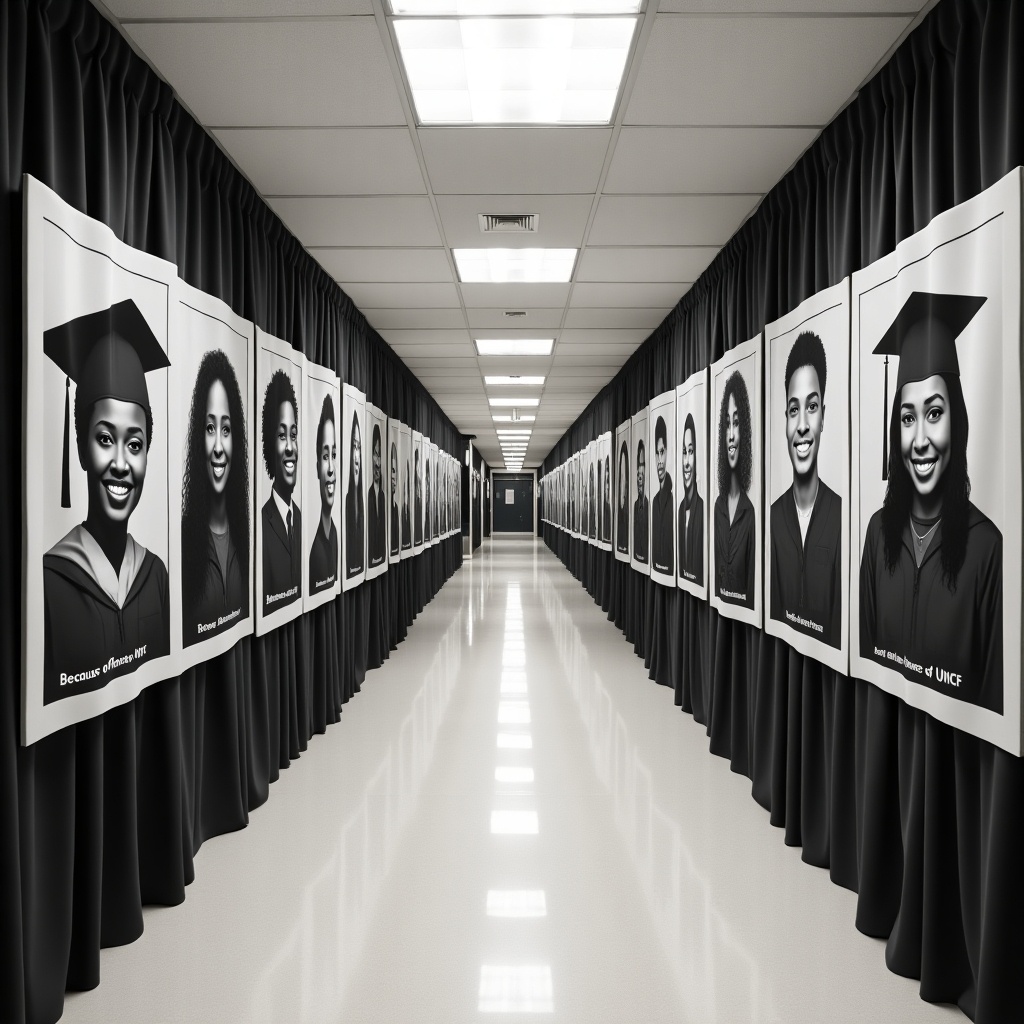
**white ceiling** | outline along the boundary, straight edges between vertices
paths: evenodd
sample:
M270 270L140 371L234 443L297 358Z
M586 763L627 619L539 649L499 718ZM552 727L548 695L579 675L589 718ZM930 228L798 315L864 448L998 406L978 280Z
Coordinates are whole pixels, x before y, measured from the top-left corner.
M740 224L936 0L646 0L613 125L604 127L417 127L387 15L386 0L106 0L107 11L329 274L333 276L464 433L477 435L477 445L492 467L503 465L481 376L485 373L544 374L526 466L537 465L576 417L683 296ZM486 245L581 248L571 284L460 284L450 248ZM474 337L555 337L551 358L477 358ZM539 213L537 234L483 236L476 221L479 213ZM509 320L505 310L526 310L526 317Z

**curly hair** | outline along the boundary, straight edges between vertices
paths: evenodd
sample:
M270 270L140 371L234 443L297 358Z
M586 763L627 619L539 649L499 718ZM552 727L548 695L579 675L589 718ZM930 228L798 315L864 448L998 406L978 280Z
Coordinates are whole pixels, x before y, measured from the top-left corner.
M241 391L233 366L224 352L218 349L206 353L200 363L193 391L188 422L182 492L181 540L182 544L182 592L184 609L195 608L202 601L206 575L205 553L208 541L211 500L207 475L204 430L209 392L215 382L220 381L226 392L232 428L232 452L225 494L229 529L239 562L243 581L248 581L250 523L247 433Z
M726 495L729 489L731 471L726 450L726 438L728 423L728 398L733 397L736 405L740 423L740 449L736 473L739 484L744 493L749 491L752 474L752 419L749 399L745 381L739 370L733 371L727 380L722 397L720 409L718 435L718 465L717 470L719 494Z
M788 390L791 379L796 370L803 366L811 366L816 372L820 389L820 401L824 403L827 375L827 361L823 344L819 336L812 332L806 331L798 335L789 353L786 364L784 385L785 395L788 401Z
M942 544L941 549L942 581L951 593L955 593L958 575L966 556L968 508L971 489L967 461L967 447L969 431L968 415L960 377L955 374L940 374L947 387L950 403L949 414L951 418L950 458L939 485L942 489ZM901 456L900 393L893 401L889 430L889 458L887 487L881 514L881 520L886 568L893 574L899 561L902 544L902 535L910 516L915 488Z
M273 480L276 474L276 435L278 424L278 411L283 403L287 402L292 405L297 429L299 424L299 415L297 399L291 380L283 370L276 370L272 375L265 392L262 413L262 446L264 462L268 476Z
M318 464L323 442L323 434L325 426L329 421L336 429L335 410L332 396L328 393L324 398L316 435L316 457Z

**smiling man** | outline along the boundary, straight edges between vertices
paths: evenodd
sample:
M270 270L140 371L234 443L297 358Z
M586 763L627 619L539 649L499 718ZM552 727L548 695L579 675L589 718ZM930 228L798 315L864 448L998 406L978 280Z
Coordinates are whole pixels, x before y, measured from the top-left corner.
M821 437L825 423L826 356L821 339L811 331L799 334L788 355L785 374L785 439L793 473L793 484L772 504L770 512L771 617L833 647L840 647L841 603L841 541L842 499L820 479L818 466Z

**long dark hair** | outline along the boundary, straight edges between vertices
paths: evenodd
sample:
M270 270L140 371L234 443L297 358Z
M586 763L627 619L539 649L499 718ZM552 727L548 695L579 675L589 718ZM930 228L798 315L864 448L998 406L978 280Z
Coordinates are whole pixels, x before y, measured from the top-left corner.
M625 459L626 463L626 470L627 478L626 482L625 501L623 501L620 494L620 504L628 503L629 491L629 452L626 440L623 440L620 447L619 466L619 475L621 475L622 460ZM617 482L616 487L619 487Z
M353 411L352 426L350 433L350 444L348 490L349 495L354 493L357 504L357 515L360 519L363 506L363 494L362 481L364 462L364 454L361 447L359 466L359 475L358 486L355 481L354 464L354 448L356 432L360 433L360 443L362 447L362 439L358 419L358 411Z
M950 459L939 485L942 489L942 544L941 551L942 581L951 592L955 592L959 572L965 560L971 487L968 473L967 452L969 422L960 376L955 374L939 374L946 383L950 401L951 433ZM903 531L910 515L914 493L913 483L903 463L901 451L900 394L896 394L893 404L889 428L889 454L888 481L881 516L886 568L893 575L900 558Z
M739 483L744 493L749 491L752 473L752 463L751 410L745 380L739 371L734 371L727 380L721 401L718 434L718 463L717 470L719 494L726 495L729 490L729 479L731 471L726 450L726 438L728 422L728 401L730 396L734 397L740 421L740 450L736 472Z
M248 581L250 524L247 432L241 394L234 368L225 353L219 349L206 352L201 361L194 386L189 414L182 491L182 516L181 525L182 555L181 562L183 603L186 609L197 607L203 598L206 575L206 552L209 534L210 494L207 478L204 430L209 392L214 383L219 380L225 389L232 428L232 452L226 491L226 504L229 529L239 562L243 581Z

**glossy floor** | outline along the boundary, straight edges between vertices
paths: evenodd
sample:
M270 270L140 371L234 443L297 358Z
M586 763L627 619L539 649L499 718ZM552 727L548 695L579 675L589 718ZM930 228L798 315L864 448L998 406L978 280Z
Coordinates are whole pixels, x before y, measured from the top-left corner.
M528 538L491 541L446 584L384 667L372 673L337 723L285 772L246 830L207 842L196 860L197 877L182 907L149 909L140 941L102 954L102 983L96 991L68 996L65 1019L71 1022L446 1022L541 1019L587 1024L966 1021L957 1009L922 1003L915 984L885 969L882 944L855 931L855 897L800 860L749 795L749 782L709 753L704 729L673 706L671 691L650 682L631 647L545 547Z

